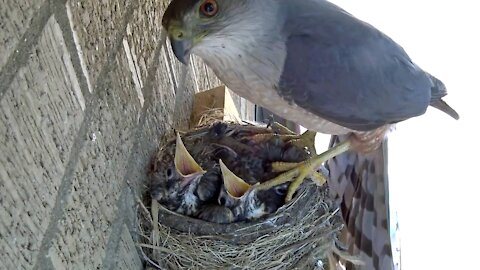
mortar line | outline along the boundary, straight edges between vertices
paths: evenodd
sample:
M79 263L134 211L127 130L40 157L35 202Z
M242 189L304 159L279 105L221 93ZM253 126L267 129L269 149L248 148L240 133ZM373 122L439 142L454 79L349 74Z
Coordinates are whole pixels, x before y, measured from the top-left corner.
M48 225L42 240L34 269L43 269L42 265L48 265L47 255L52 245L52 240L55 238L58 231L58 222L64 215L64 204L65 206L72 191L73 181L75 169L80 157L80 154L87 140L85 137L90 127L94 113L93 113L98 105L98 100L92 95L86 99L86 111L81 125L77 133L78 134L74 141L64 173L57 194Z
M7 60L0 72L0 102L2 101L12 82L19 70L21 68L27 64L32 49L37 43L48 21L52 14L51 5L49 0L46 0L45 2L36 13L34 17L31 19L30 24L25 32L20 39L16 47Z
M84 147L87 140L86 135L92 122L93 113L99 104L99 101L105 93L106 86L111 82L101 79L107 79L110 72L114 66L117 53L122 47L122 41L125 34L127 25L133 15L133 11L138 7L138 0L132 0L131 4L126 8L125 15L118 33L115 37L113 49L108 52L106 63L102 69L94 86L95 91L90 95L86 97L86 109L82 123L78 131L71 150L69 156L57 195L50 219L39 249L36 262L33 269L42 269L51 264L51 260L48 260L48 253L59 230L58 223L64 216L65 211L64 207L68 199L72 192L74 173L79 160L81 151Z
M162 44L156 48L154 54L154 59L151 66L148 71L145 85L143 89L145 99L145 103L141 111L139 121L135 128L135 132L134 136L136 139L131 148L130 154L127 160L127 164L126 173L121 184L122 194L120 197L124 197L128 191L128 180L132 178L131 175L132 175L136 165L135 159L137 154L136 150L141 148L141 145L144 141L141 135L144 129L148 110L153 104L153 96L154 86L157 81L155 80L156 74L160 65L160 57L161 51L164 47L164 44ZM115 258L114 254L116 254L118 250L120 242L120 234L126 218L122 214L129 210L123 200L118 200L116 207L115 220L112 225L112 229L108 238L107 246L106 247L107 253L102 264L102 269L115 269ZM128 228L130 232L132 228Z
M80 57L77 50L72 27L71 27L69 18L68 18L66 6L66 0L52 0L52 10L55 17L62 32L62 35L65 42L65 45L69 53L75 74L79 83L82 94L85 98L90 95L88 83L84 73L81 66L81 62Z

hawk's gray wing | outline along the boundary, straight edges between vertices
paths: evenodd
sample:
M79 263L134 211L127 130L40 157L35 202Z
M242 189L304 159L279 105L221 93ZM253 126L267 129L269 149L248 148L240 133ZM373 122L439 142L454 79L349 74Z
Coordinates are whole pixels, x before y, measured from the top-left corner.
M390 123L395 123L424 113L430 102L433 83L428 75L413 63L401 47L385 35L371 26L355 18L338 7L326 1L304 0L301 5L294 1L286 1L286 22L283 28L287 53L283 71L278 87L279 93L287 100L327 120L355 130L369 130Z

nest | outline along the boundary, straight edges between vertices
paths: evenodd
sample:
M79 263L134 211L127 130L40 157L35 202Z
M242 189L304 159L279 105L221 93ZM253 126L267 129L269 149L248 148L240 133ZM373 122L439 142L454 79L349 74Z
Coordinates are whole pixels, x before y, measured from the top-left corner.
M139 246L147 265L154 269L328 269L328 258L336 248L335 244L342 226L341 218L337 214L337 209L329 198L327 185L318 186L311 181L307 181L302 184L292 201L279 208L276 212L257 220L223 224L212 223L178 214L165 208L150 197L147 192L143 201L139 202L138 225L141 234ZM209 118L205 116L202 121Z

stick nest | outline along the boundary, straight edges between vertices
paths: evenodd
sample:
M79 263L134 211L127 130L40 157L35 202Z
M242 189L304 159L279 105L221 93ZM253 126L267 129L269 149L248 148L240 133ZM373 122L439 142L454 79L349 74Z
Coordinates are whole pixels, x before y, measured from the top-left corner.
M342 226L342 222L333 203L329 197L327 185L320 187L309 181L305 181L297 192L292 201L280 208L276 212L265 217L254 221L223 224L212 223L178 214L167 209L151 199L147 192L143 201L139 202L138 223L140 234L140 240L139 247L148 266L154 269L328 269L327 259L335 248L335 243Z

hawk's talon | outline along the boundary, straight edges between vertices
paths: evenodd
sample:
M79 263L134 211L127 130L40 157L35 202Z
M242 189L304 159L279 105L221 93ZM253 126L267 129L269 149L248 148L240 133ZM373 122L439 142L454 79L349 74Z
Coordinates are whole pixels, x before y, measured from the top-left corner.
M290 202L293 197L296 191L300 186L308 174L311 173L311 165L306 163L310 163L308 159L299 169L299 174L295 179L290 185L285 199L285 202Z
M315 140L315 139L317 132L308 130L298 137L298 139L292 140L292 143L298 147L303 148L307 148L310 153L310 157L316 155Z
M299 163L293 162L274 162L271 164L272 172L284 172L290 170L294 168L302 165L302 162L297 162ZM313 171L308 175L318 186L322 186L326 181L327 177L322 173L321 172Z
M323 186L327 181L327 176L326 176L321 173L317 172L314 172L309 175L312 181L318 186Z
M334 157L347 151L351 149L351 144L350 140L346 140L346 141L324 152L319 155L315 155L307 160L303 162L299 163L275 163L274 167L278 170L281 165L285 165L287 167L295 166L287 171L272 179L262 183L256 186L256 188L262 190L266 190L275 186L289 182L294 181L290 184L286 199L286 203L292 199L293 195L305 178L306 176L310 175L326 161ZM318 179L321 184L322 179L327 180L323 176Z
M272 172L284 172L292 169L301 165L303 163L301 162L272 162L271 164Z
M298 176L298 167L297 167L281 174L278 176L255 186L256 189L261 190L267 190L276 186L279 185L292 181L297 174Z
M285 134L265 133L257 134L250 136L251 140L257 142L266 141L275 136L277 136L285 143L289 142L298 147L302 149L307 148L311 155L316 154L315 145L315 137L317 133L313 131L308 130L301 135L295 134Z

